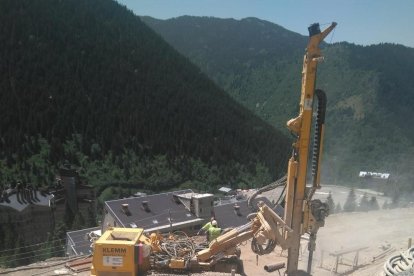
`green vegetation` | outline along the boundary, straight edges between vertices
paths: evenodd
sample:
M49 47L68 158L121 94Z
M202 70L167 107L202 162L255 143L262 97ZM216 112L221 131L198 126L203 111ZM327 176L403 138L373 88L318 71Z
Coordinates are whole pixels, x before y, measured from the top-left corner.
M414 165L414 128L407 126L407 118L413 117L414 93L414 79L411 75L414 70L414 49L399 45L387 44L374 45L365 47L347 43L338 43L330 45L324 43L322 46L325 59L318 67L317 88L323 89L328 96L325 141L322 171L322 182L336 184L352 185L358 182L358 171L388 172L402 191L412 191L414 179L411 169ZM233 98L282 131L286 131L285 121L297 116L301 79L302 59L308 38L289 31L275 24L254 18L248 18L240 20L185 16L167 20L159 20L147 17L141 18L179 51L197 65ZM392 193L389 187L383 192Z
M212 192L222 185L238 188L251 188L265 185L284 174L291 143L287 137L231 98L194 65L175 50L131 12L112 0L70 1L48 0L37 1L27 0L5 0L0 2L0 76L0 190L15 186L18 181L31 184L37 188L54 185L58 169L62 164L69 163L78 169L81 177L96 188L100 201L128 196L137 191L152 193L169 190L191 188L202 191ZM87 215L73 214L68 211L59 225L50 233L48 242L37 247L44 253L29 257L28 252L13 250L25 247L25 241L15 235L14 221L0 226L0 253L0 265L12 266L63 254L62 245L66 231L94 225L97 219ZM12 257L25 255L24 261Z
M290 145L287 138L243 107L235 102L186 59L179 54L128 10L111 0L95 1L17 1L7 0L0 3L1 40L7 42L0 45L0 72L4 77L0 79L0 125L2 136L0 143L0 183L4 186L19 180L41 186L53 183L57 167L66 161L80 168L81 175L96 187L117 183L130 183L132 187L155 192L185 186L210 191L222 183L237 188L258 186L283 174Z

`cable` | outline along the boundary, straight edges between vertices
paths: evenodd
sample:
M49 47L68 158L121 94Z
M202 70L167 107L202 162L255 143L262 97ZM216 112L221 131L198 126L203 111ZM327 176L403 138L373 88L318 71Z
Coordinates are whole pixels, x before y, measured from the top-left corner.
M59 262L60 263L53 263L48 265L36 266L29 266L12 269L5 271L1 271L0 274L8 274L13 272L29 270L36 269L42 269L46 268L60 265L69 261L85 258L89 257L87 256L76 256L72 257L64 257L64 260ZM37 274L31 274L34 275L39 275ZM44 273L43 271L42 274Z
M250 196L248 200L248 205L251 209L252 207L252 203L253 199L257 197L260 194L264 192L269 191L281 186L286 185L287 179L287 175L286 175L272 183L265 186L259 189Z
M0 259L2 258L6 258L16 256L23 255L31 253L40 252L48 250L55 247L60 247L63 245L61 244L56 244L58 245L54 245L48 248L43 248L29 251L23 252L18 253L9 255L1 256L0 255Z
M183 260L187 262L195 256L196 252L206 248L206 246L202 247L201 248L201 244L195 244L194 240L188 237L187 234L181 231L177 231L170 234L162 234L163 239L161 239L161 246L162 252L153 252L153 261L150 262L154 268L162 269L168 266L171 259L179 259Z
M282 190L279 197L275 203L275 205L277 205L281 204L281 202L284 198L285 197L285 193L287 185L285 185Z
M409 276L414 274L414 247L412 247L406 251L400 253L389 258L385 263L383 269L386 276L393 276L395 275L402 276L406 275Z
M1 261L1 263L11 263L15 261L19 261L32 258L36 257L37 259L40 256L46 256L50 254L61 252L63 251L61 250L55 250L57 251L53 251L38 255L25 257L12 259L10 260Z
M66 239L55 239L57 240L53 240L46 242L36 244L25 246L20 247L11 249L7 249L0 251L0 254L10 251L16 251L14 250L19 249L26 248L35 246L44 245L52 242L59 241L66 241Z

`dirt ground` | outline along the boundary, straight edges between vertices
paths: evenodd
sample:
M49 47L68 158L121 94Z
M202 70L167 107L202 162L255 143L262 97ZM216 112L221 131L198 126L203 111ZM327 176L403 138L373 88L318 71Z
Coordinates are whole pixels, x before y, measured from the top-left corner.
M382 276L382 268L386 259L396 253L407 249L409 238L414 238L414 208L401 208L399 209L373 211L362 213L347 213L333 214L326 218L325 227L321 228L318 233L316 249L312 269L312 275L317 276L340 275L369 276ZM274 252L267 255L257 256L250 250L250 242L241 245L241 259L243 260L246 276L257 276L278 275L277 271L269 273L264 270L264 266L286 261L287 252L283 252L277 247ZM52 260L25 267L0 271L0 275L24 276L35 275L90 275L89 272L74 273L64 267L65 261L59 260ZM333 272L335 260L330 254L340 250L352 249L357 247L365 249L359 252L358 265L354 270L351 265L355 257L355 252L343 255L341 262L338 266L337 273ZM308 254L306 240L302 244L299 268L305 270L307 263ZM389 252L384 256L373 261L373 258L384 252ZM201 275L224 275L213 273L205 273ZM280 276L284 274L284 270L280 269Z
M401 251L405 251L408 247L408 238L414 238L414 208L398 208L400 209L372 211L363 213L343 213L331 215L326 218L325 226L318 231L316 250L313 258L312 275L318 276L333 275L378 276L382 275L382 268L386 260L391 256ZM281 252L280 247L270 254L261 256L256 259L256 255L250 251L250 244L246 244L242 249L242 258L244 262L245 271L247 275L252 276L279 275L277 272L269 273L264 270L264 265L271 265L282 261L286 261L286 252ZM336 258L330 254L340 250L366 248L361 250L358 257L358 267L354 270L352 266L356 253L354 252L342 255L342 264L338 265L337 274L333 271ZM308 257L307 244L304 239L301 250L302 254L300 260L300 269L306 270ZM373 258L385 252L384 256L373 261ZM282 276L285 270L280 270Z

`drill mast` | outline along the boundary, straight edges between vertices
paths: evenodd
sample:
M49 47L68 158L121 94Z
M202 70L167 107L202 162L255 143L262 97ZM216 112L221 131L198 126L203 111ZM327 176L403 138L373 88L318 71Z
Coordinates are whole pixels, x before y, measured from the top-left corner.
M313 184L308 193L306 187L307 170L309 161L309 155L311 140L311 133L314 102L315 95L317 96L319 105L324 101L324 93L319 89L315 94L315 87L317 67L317 63L323 58L319 49L319 45L323 40L335 27L337 23L333 22L328 28L321 32L318 23L314 24L309 27L309 41L303 61L302 82L299 116L287 122L287 127L292 133L296 135L297 139L293 144L293 152L288 165L287 186L285 200L285 208L284 221L293 231L287 239L289 239L287 271L288 275L295 275L298 268L298 262L301 235L307 232L311 234L311 239L316 237L316 232L319 226L323 226L323 222L317 219L318 214L312 213L311 198L316 188L320 188L319 177L320 165L322 149L323 129L323 119L315 129L319 132L315 137L319 141L314 141L313 174ZM308 264L308 273L311 267ZM310 262L311 260L311 250L310 252Z

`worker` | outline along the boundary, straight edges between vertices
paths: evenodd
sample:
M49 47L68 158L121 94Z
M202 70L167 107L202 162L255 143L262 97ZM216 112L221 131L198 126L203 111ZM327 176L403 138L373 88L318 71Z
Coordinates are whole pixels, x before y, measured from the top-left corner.
M219 228L216 220L213 220L211 223L211 227L209 228L207 232L208 232L208 241L210 242L214 240L215 239L220 236L221 232L221 228Z
M211 217L210 221L207 223L198 231L197 235L200 235L201 232L204 232L207 236L206 236L208 240L208 230L212 225L212 222L216 219L213 217Z

